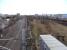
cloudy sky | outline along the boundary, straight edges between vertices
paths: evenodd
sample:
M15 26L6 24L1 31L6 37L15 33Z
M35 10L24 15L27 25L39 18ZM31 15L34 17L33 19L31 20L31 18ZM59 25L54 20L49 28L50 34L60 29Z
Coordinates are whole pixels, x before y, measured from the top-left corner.
M59 14L57 13L62 14L67 14L67 0L0 0L0 13L7 14L14 14L19 13L24 15L27 14L25 15L34 14Z

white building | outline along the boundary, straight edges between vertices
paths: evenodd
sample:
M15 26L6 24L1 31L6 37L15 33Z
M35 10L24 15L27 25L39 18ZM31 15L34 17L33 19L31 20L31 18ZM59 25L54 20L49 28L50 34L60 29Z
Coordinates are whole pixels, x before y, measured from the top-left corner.
M67 50L67 47L54 37L50 35L40 35L40 50Z

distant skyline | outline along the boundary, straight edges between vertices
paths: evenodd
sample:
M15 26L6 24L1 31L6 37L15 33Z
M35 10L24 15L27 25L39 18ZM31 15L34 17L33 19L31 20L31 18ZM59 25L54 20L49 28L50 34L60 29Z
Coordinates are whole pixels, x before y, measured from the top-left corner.
M23 15L27 15L40 14L67 14L67 0L0 0L0 13L7 14L14 14L19 13Z

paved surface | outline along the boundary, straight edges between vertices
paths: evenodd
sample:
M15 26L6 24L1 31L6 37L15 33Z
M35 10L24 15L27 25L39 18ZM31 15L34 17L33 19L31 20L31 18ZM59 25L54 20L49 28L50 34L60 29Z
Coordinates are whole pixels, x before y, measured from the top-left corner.
M23 19L19 20L18 24L19 22L18 26L19 24L20 29L19 34L20 32L21 41L21 45L20 49L22 50L26 50L26 37L25 39L26 35L26 18L24 16Z

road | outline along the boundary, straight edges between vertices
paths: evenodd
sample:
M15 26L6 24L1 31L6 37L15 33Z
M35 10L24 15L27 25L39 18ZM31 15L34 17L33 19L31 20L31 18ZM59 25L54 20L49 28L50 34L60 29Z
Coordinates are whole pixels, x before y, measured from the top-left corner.
M26 29L27 31L26 24L26 18L24 16L21 20L20 19L18 23L20 24L18 24L20 28L20 31L19 31L21 39L21 45L20 50L26 50Z

